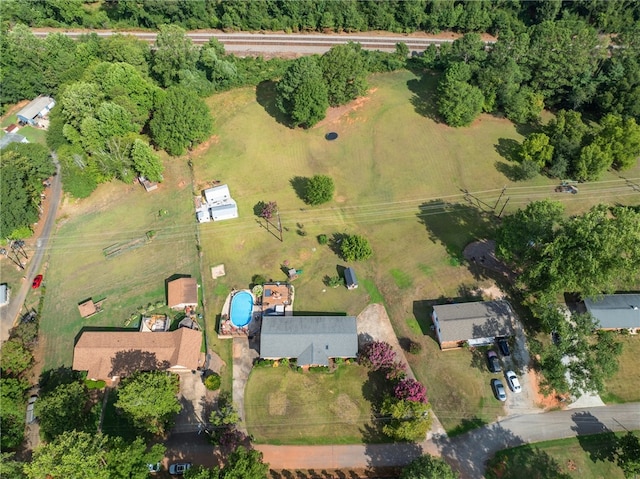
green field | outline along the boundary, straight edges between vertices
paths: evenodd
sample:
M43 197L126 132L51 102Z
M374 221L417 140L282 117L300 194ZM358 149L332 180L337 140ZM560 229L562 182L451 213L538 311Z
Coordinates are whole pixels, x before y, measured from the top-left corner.
M622 335L617 338L623 345L623 350L619 360L619 369L613 377L605 382L605 391L601 396L605 402L627 402L640 401L640 389L637 382L638 374L638 358L640 358L640 336L636 335Z
M58 221L57 232L49 253L46 278L47 292L40 324L44 340L45 368L71 365L74 339L83 327L125 327L129 317L138 307L165 300L165 279L175 274L188 274L199 277L192 204L189 171L183 161L167 162L166 180L157 191L147 193L138 185L127 185L117 182L100 186L88 200L66 200ZM141 237L152 229L158 233L148 244L107 260L103 254L103 249L111 245ZM80 317L76 304L90 297L95 299L106 298L102 312L86 319ZM160 216L159 211L165 209L168 214Z
M465 351L441 353L429 334L430 303L446 297L456 297L472 286L488 283L487 279L477 279L459 259L467 242L488 235L497 223L492 213L504 185L508 188L500 206L509 198L507 212L534 200L552 196L564 201L569 211L578 211L598 202L631 202L633 190L614 174L606 174L602 184L581 187L581 195L554 195L555 181L540 176L528 182L515 183L509 179L510 164L499 152L523 139L515 126L505 119L483 114L470 128L453 129L433 120L435 76L421 80L408 71L370 76L370 95L310 130L290 129L277 121L271 82L215 95L207 100L216 122L212 139L190 154L195 180L194 189L185 157L167 160L166 180L158 190L148 194L138 186L115 183L101 186L89 199L75 202L64 210L51 251L42 326L47 368L71 363L73 339L83 326L122 326L136 307L164 299L164 279L175 273L201 275L208 332L212 333L225 296L233 288L245 288L256 273L278 282L287 279L282 267L303 270L294 283L296 290L294 310L307 313L342 312L356 316L370 302L384 302L398 336L422 342L422 353L409 358L416 376L425 383L436 413L448 431L461 431L470 424L493 420L503 409L492 397L487 378L471 365L471 355ZM361 287L354 291L324 286L323 279L346 265L329 245L318 245L317 234L359 233L369 240L375 253L371 259L354 265ZM228 185L239 206L239 219L195 226L192 196L217 180ZM298 178L329 174L336 183L335 201L316 207L305 206L295 188ZM277 201L284 230L282 242L264 228L252 212L258 201ZM143 235L150 229L158 232L152 243L108 261L102 256L102 248ZM104 312L83 322L75 305L89 296L107 298ZM210 344L230 364L230 344L209 334ZM213 281L209 271L213 265L225 264L226 276ZM202 268L199 274L196 230L200 234ZM337 131L339 139L330 143L323 138L328 131ZM627 178L640 178L640 167L625 173ZM229 388L230 368L225 370L223 388ZM170 213L159 218L162 208Z
M340 365L334 373L322 372L296 372L286 366L253 368L245 393L245 413L248 430L257 443L286 444L337 444L381 441L382 435L376 431L371 411L372 404L381 399L374 395L379 386L370 382L368 369L356 364Z
M614 433L594 435L549 441L504 450L497 453L489 462L486 477L493 479L540 479L555 478L562 474L566 477L577 478L592 478L621 479L625 477L622 471L613 461L612 448L615 444ZM615 433L619 438L623 433Z

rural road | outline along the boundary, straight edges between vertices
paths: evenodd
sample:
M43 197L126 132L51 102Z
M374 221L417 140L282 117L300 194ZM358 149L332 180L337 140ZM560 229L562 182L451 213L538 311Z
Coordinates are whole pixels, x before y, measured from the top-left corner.
M393 52L397 43L402 42L406 44L410 51L422 52L432 44L452 43L459 35L449 34L436 37L424 35L418 35L318 34L313 33L305 34L249 33L244 32L234 33L227 33L216 31L194 31L185 33L197 46L208 42L212 38L217 38L225 47L226 52L241 55L282 54L321 54L327 51L333 46L339 44L344 44L350 41L360 43L363 49ZM72 38L78 38L81 34L94 33L101 37L107 37L118 33L126 35L132 35L151 43L155 42L156 32L125 31L119 32L108 30L73 30L31 29L37 37L44 37L49 33L54 31L62 33ZM495 42L492 40L486 40L487 46Z
M454 438L436 437L432 440L417 444L330 445L324 446L287 446L255 445L256 449L263 453L265 462L274 470L286 470L361 469L377 467L404 466L424 453L441 455L460 472L461 479L475 479L483 477L486 461L499 450L529 443L613 431L640 430L640 402L619 405L559 411L537 414L514 416L480 428ZM219 452L208 443L205 436L192 432L173 434L167 442L166 464L180 460L211 466L217 463Z
M12 292L9 304L0 309L0 342L8 339L10 330L13 326L21 313L22 307L26 298L34 278L38 274L55 222L58 206L60 202L62 187L60 168L56 153L52 151L51 155L56 168L56 172L51 183L47 201L50 201L50 205L43 229L41 234L34 245L34 250L25 273L24 279L19 290Z

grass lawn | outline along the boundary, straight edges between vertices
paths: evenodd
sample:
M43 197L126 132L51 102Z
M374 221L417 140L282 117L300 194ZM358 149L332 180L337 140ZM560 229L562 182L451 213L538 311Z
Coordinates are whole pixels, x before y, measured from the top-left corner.
M640 336L636 335L620 335L618 339L623 343L623 350L619 360L619 370L613 377L605 382L605 391L601 396L605 402L616 402L614 403L640 401L640 388L637 381L638 375L638 358L640 358Z
M542 479L559 477L560 473L573 478L595 478L620 479L624 478L623 472L611 459L611 449L615 444L613 433L602 434L543 442L500 451L489 462L487 477L497 479L518 479L526 477L528 479ZM616 433L615 436L620 437L623 433Z
M258 443L284 444L337 444L371 442L380 442L382 438L372 423L371 407L379 398L379 388L383 386L377 379L369 380L369 370L357 364L346 364L338 367L333 373L313 371L297 372L286 366L253 368L245 393L245 413L248 430Z
M46 279L47 290L40 327L44 339L45 369L71 364L74 340L83 327L132 327L128 320L138 307L165 300L165 279L174 274L188 274L199 277L189 170L184 161L167 161L166 180L157 191L147 193L140 186L128 185L117 182L100 186L88 200L68 200L63 206L57 227L57 232L50 249ZM110 259L105 258L102 248L144 236L151 229L158 233L148 244ZM106 298L102 312L86 319L80 317L76 304L90 297L95 299ZM158 211L167 209L168 214L160 216Z

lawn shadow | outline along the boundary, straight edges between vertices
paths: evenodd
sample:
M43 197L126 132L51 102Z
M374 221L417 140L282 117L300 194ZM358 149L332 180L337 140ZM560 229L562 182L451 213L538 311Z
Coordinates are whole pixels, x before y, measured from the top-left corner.
M437 111L436 96L436 91L439 75L429 71L424 73L420 79L412 79L406 82L408 89L414 94L410 100L416 112L420 115L428 118L440 123L441 121Z
M362 386L362 392L363 396L372 406L372 419L370 424L365 424L361 430L363 443L376 443L385 442L385 436L382 430L383 423L378 416L380 407L385 397L392 393L391 382L387 380L385 372L380 370L376 371L369 370L367 379Z
M307 189L309 181L307 177L296 176L292 178L289 181L296 194L301 200L305 201Z
M498 451L503 449L523 445L525 441L500 425L500 422L478 428L481 420L474 417L462 423L460 427L473 428L474 429L454 437L434 436L433 441L438 447L442 454L442 458L448 462L455 470L459 471L461 477L484 477L485 462ZM535 477L533 476L523 475L519 477Z
M498 143L494 146L496 151L500 156L504 158L510 162L519 162L520 156L519 157L521 145L517 140L509 138L499 138Z
M595 462L600 461L614 461L618 440L614 432L612 431L596 417L587 411L575 412L571 417L575 424L571 428L576 434L578 442L584 451L589 454L590 459Z
M427 335L431 332L432 324L431 318L433 311L433 305L436 304L434 301L424 300L417 300L413 302L413 306L412 311L415 319L420 327L421 331L423 335Z
M71 367L61 366L60 367L43 371L40 375L38 386L40 395L45 395L61 385L68 384L79 381L82 376L78 371L74 371Z
M480 210L475 206L459 203L448 203L441 200L434 200L420 204L417 216L420 222L426 227L430 240L434 243L440 243L445 249L450 258L451 266L460 266L464 261L463 250L466 244L478 238L491 237L493 226L491 222L492 217L490 213Z
M276 106L276 81L268 80L258 84L256 88L256 100L271 117L275 119L277 123L290 127L292 127L288 117Z
M484 426L488 424L485 420L477 416L473 416L469 418L463 418L457 426L449 431L448 432L449 437L452 438Z
M544 451L532 445L528 444L516 448L499 451L493 458L489 459L487 465L488 477L507 477L504 472L509 472L513 474L517 473L517 477L529 478L530 477L562 479L571 479L572 475L562 472L562 465L554 458ZM515 477L514 474L508 477Z
M333 253L334 252L338 257L342 258L341 244L346 235L342 233L334 233L329 239L327 244ZM344 275L344 269L343 272Z

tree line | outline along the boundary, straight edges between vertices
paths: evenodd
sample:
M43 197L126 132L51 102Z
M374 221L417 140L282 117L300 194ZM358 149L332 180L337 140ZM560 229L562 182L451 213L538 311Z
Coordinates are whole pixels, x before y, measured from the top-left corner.
M497 33L505 29L536 24L561 18L582 18L601 32L618 32L640 20L640 6L635 2L627 0L598 0L566 2L555 0L535 2L524 0L515 1L491 0L481 2L470 0L401 0L379 1L357 0L269 0L248 2L243 0L199 0L158 2L154 0L36 0L26 3L20 0L6 0L3 4L3 17L12 22L42 27L131 28L157 29L164 24L173 24L189 29L201 29L210 28L246 31L266 30L292 32L354 32L372 30L382 30L399 33L422 31L434 33L444 30Z

